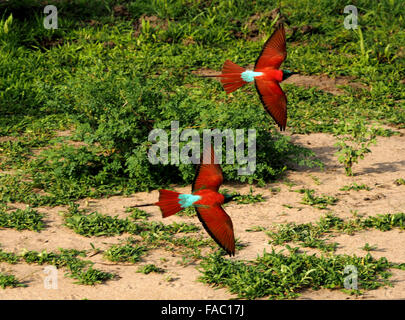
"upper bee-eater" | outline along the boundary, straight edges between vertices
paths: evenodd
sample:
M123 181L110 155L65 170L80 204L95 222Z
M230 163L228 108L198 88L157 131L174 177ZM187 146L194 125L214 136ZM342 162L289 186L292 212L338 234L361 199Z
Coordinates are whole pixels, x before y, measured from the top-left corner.
M234 63L227 59L223 66L221 75L207 75L202 77L220 77L220 80L225 90L228 94L248 83L254 82L258 93L266 111L270 114L281 130L285 130L287 119L287 99L279 84L281 82L295 73L287 70L279 70L280 66L287 57L284 25L280 25L273 33L264 45L262 51L257 59L253 70L247 70Z

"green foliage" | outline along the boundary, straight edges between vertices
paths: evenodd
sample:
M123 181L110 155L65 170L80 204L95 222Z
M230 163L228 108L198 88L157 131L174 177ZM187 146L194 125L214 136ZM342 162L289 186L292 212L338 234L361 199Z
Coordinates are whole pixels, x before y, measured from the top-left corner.
M17 255L13 253L8 252L4 252L1 248L0 250L0 262L6 262L10 264L15 264L20 261L20 257Z
M18 287L26 287L27 285L22 283L18 280L16 278L14 275L10 275L0 272L0 288L1 286L4 290L7 287L13 288Z
M378 247L375 245L369 245L367 242L362 248L362 250L368 251L367 252L376 250Z
M60 253L48 252L44 250L40 252L24 250L21 254L21 258L28 263L35 263L40 265L44 264L53 265L59 268L64 267L68 269L67 276L76 280L76 284L92 285L104 282L115 277L114 274L106 272L93 268L93 262L79 259L78 256L86 256L85 252L73 249L65 249L59 248Z
M119 262L128 262L135 263L139 261L141 256L144 255L147 250L148 249L144 246L137 243L139 242L131 238L128 238L123 245L114 245L112 246L104 252L104 257L110 261Z
M394 183L399 186L400 185L405 185L405 179L403 178L400 178L396 179Z
M358 159L363 159L366 154L372 152L369 148L371 144L376 144L376 129L367 127L362 119L355 119L355 120L346 122L346 123L343 129L334 129L334 135L339 137L340 140L334 144L339 148L337 153L339 162L343 164L345 169L346 175L351 176L353 175L352 167L354 163L358 163Z
M20 256L26 262L30 264L33 263L41 265L46 264L53 265L57 267L67 267L74 269L78 268L82 268L90 263L76 258L79 256L84 257L86 252L73 249L65 249L59 248L60 253L48 252L44 250L40 252L34 251L23 250Z
M33 209L29 207L22 209L17 209L9 213L4 209L0 208L0 227L7 228L13 228L17 230L28 230L39 231L43 229L44 227L43 219L44 215Z
M254 192L253 188L250 188L250 190L248 194L244 195L239 195L234 198L237 204L251 204L260 202L264 202L265 200L262 194L258 193L259 194L253 194Z
M288 242L295 242L305 247L316 248L326 251L335 251L337 243L327 243L324 234L329 233L331 229L335 228L338 224L342 223L342 220L328 213L324 218L321 219L319 223L315 224L310 223L300 224L290 223L278 225L277 231L266 231L265 233L273 239L269 242L278 245Z
M269 243L280 245L289 242L295 242L306 247L317 248L326 251L335 251L337 243L328 243L326 235L332 233L343 233L352 234L356 231L364 230L372 228L382 231L387 231L396 228L405 229L405 213L385 214L381 214L364 218L358 217L353 218L346 221L332 214L328 213L317 222L315 224L311 223L300 224L292 223L282 224L278 225L276 231L265 231L265 233L273 239Z
M116 276L114 274L96 269L95 269L91 266L85 270L81 269L73 270L74 271L70 274L68 276L77 280L75 283L79 284L88 285L92 285L96 284L103 283L108 280L112 279Z
M160 268L153 264L147 264L143 266L139 268L138 268L137 272L145 274L148 274L152 272L159 273L164 273L164 269Z
M199 247L207 245L207 241L192 237L180 237L179 234L184 233L193 233L201 229L192 223L180 223L174 222L171 224L164 224L160 222L152 221L146 221L146 219L137 220L123 219L102 214L96 211L88 213L86 209L79 209L78 204L71 204L67 212L63 213L66 227L73 229L77 233L86 237L95 236L110 236L119 235L125 233L142 237L142 245L136 246L131 241L122 246L119 245L111 247L106 254L106 257L111 260L122 256L125 257L134 254L134 258L133 263L137 260L137 255L152 248L163 247L169 250L174 250L174 247L179 247L184 249L197 251L196 256L199 256Z
M175 214L179 216L184 216L191 217L196 216L196 211L194 207L193 206L189 206L191 207L188 207L181 211Z
M354 182L350 185L346 185L339 189L339 190L343 191L347 191L354 190L354 191L365 190L370 191L371 189L370 187L364 184L360 184L360 185L355 182Z
M129 219L119 219L119 218L101 214L97 212L93 212L89 214L85 214L86 210L80 210L77 204L72 204L69 208L67 213L64 214L65 220L65 225L69 228L73 229L77 233L84 236L105 236L118 235L126 231L129 223Z
M316 190L310 189L301 189L297 191L304 194L301 203L313 206L319 209L326 209L328 205L334 205L338 200L338 199L332 196L325 195L319 196L314 195L315 191Z
M130 217L135 220L139 220L140 219L144 220L148 218L150 215L149 213L145 212L145 211L135 207L133 208L129 208L131 207L127 208L125 212L130 213Z
M325 256L318 257L314 255L301 254L297 253L297 248L287 247L290 255L284 255L282 251L269 253L265 252L255 260L245 262L237 260L229 260L218 254L212 254L205 258L201 264L202 275L200 281L216 286L225 287L240 298L247 299L255 299L265 297L272 299L290 299L298 297L303 289L311 288L316 290L321 288L336 289L343 289L345 276L344 270L347 265L352 265L357 268L359 290L367 290L374 289L389 284L387 279L391 274L387 271L391 264L385 258L375 259L369 254L363 257L345 255Z

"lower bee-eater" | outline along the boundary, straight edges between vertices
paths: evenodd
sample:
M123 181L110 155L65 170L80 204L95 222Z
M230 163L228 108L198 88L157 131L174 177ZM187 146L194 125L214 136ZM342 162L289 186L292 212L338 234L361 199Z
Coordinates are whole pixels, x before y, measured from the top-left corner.
M197 167L195 177L192 186L192 194L186 194L164 189L159 190L159 201L154 204L160 207L163 218L168 217L177 213L188 207L192 206L196 209L197 215L204 228L217 244L227 252L231 256L235 254L235 242L233 226L231 219L221 206L230 201L235 197L234 195L222 194L218 192L220 186L223 182L223 176L221 166L215 163L215 156L213 146L205 150L201 157L200 163ZM149 206L147 205L138 205L134 207Z

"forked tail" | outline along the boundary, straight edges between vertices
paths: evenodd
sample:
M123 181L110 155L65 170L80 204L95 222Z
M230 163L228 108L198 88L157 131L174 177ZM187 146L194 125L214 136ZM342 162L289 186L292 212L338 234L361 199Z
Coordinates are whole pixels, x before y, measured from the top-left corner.
M220 77L220 80L225 90L228 94L236 90L248 82L243 81L241 74L246 70L238 65L234 63L229 60L226 60L223 66L222 70L222 74L216 75L203 75L200 77Z
M159 201L154 204L158 206L159 206L161 210L163 218L173 215L185 208L181 206L179 202L179 197L180 193L168 190L162 189L163 190L159 190Z

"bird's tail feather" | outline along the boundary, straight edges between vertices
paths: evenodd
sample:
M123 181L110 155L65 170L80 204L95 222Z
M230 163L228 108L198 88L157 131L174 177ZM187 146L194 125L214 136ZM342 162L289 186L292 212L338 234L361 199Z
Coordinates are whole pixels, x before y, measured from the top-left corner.
M172 215L184 209L179 203L179 197L180 193L168 190L162 189L163 190L159 190L159 201L155 204L160 207L162 214L164 218Z
M223 66L222 70L222 74L210 75L197 75L200 77L219 77L222 84L225 90L228 94L236 90L242 86L247 83L242 79L241 74L246 70L238 65L229 60L226 60Z
M243 85L247 83L242 79L241 75L245 70L245 69L236 64L229 60L226 60L223 66L221 77L221 83L222 83L225 90L228 94L234 91L243 86Z
M155 204L156 203L152 203L150 204L144 204L129 206L129 208L146 207L149 206L154 206Z
M216 74L218 75L196 75L199 77L221 77L221 74Z

